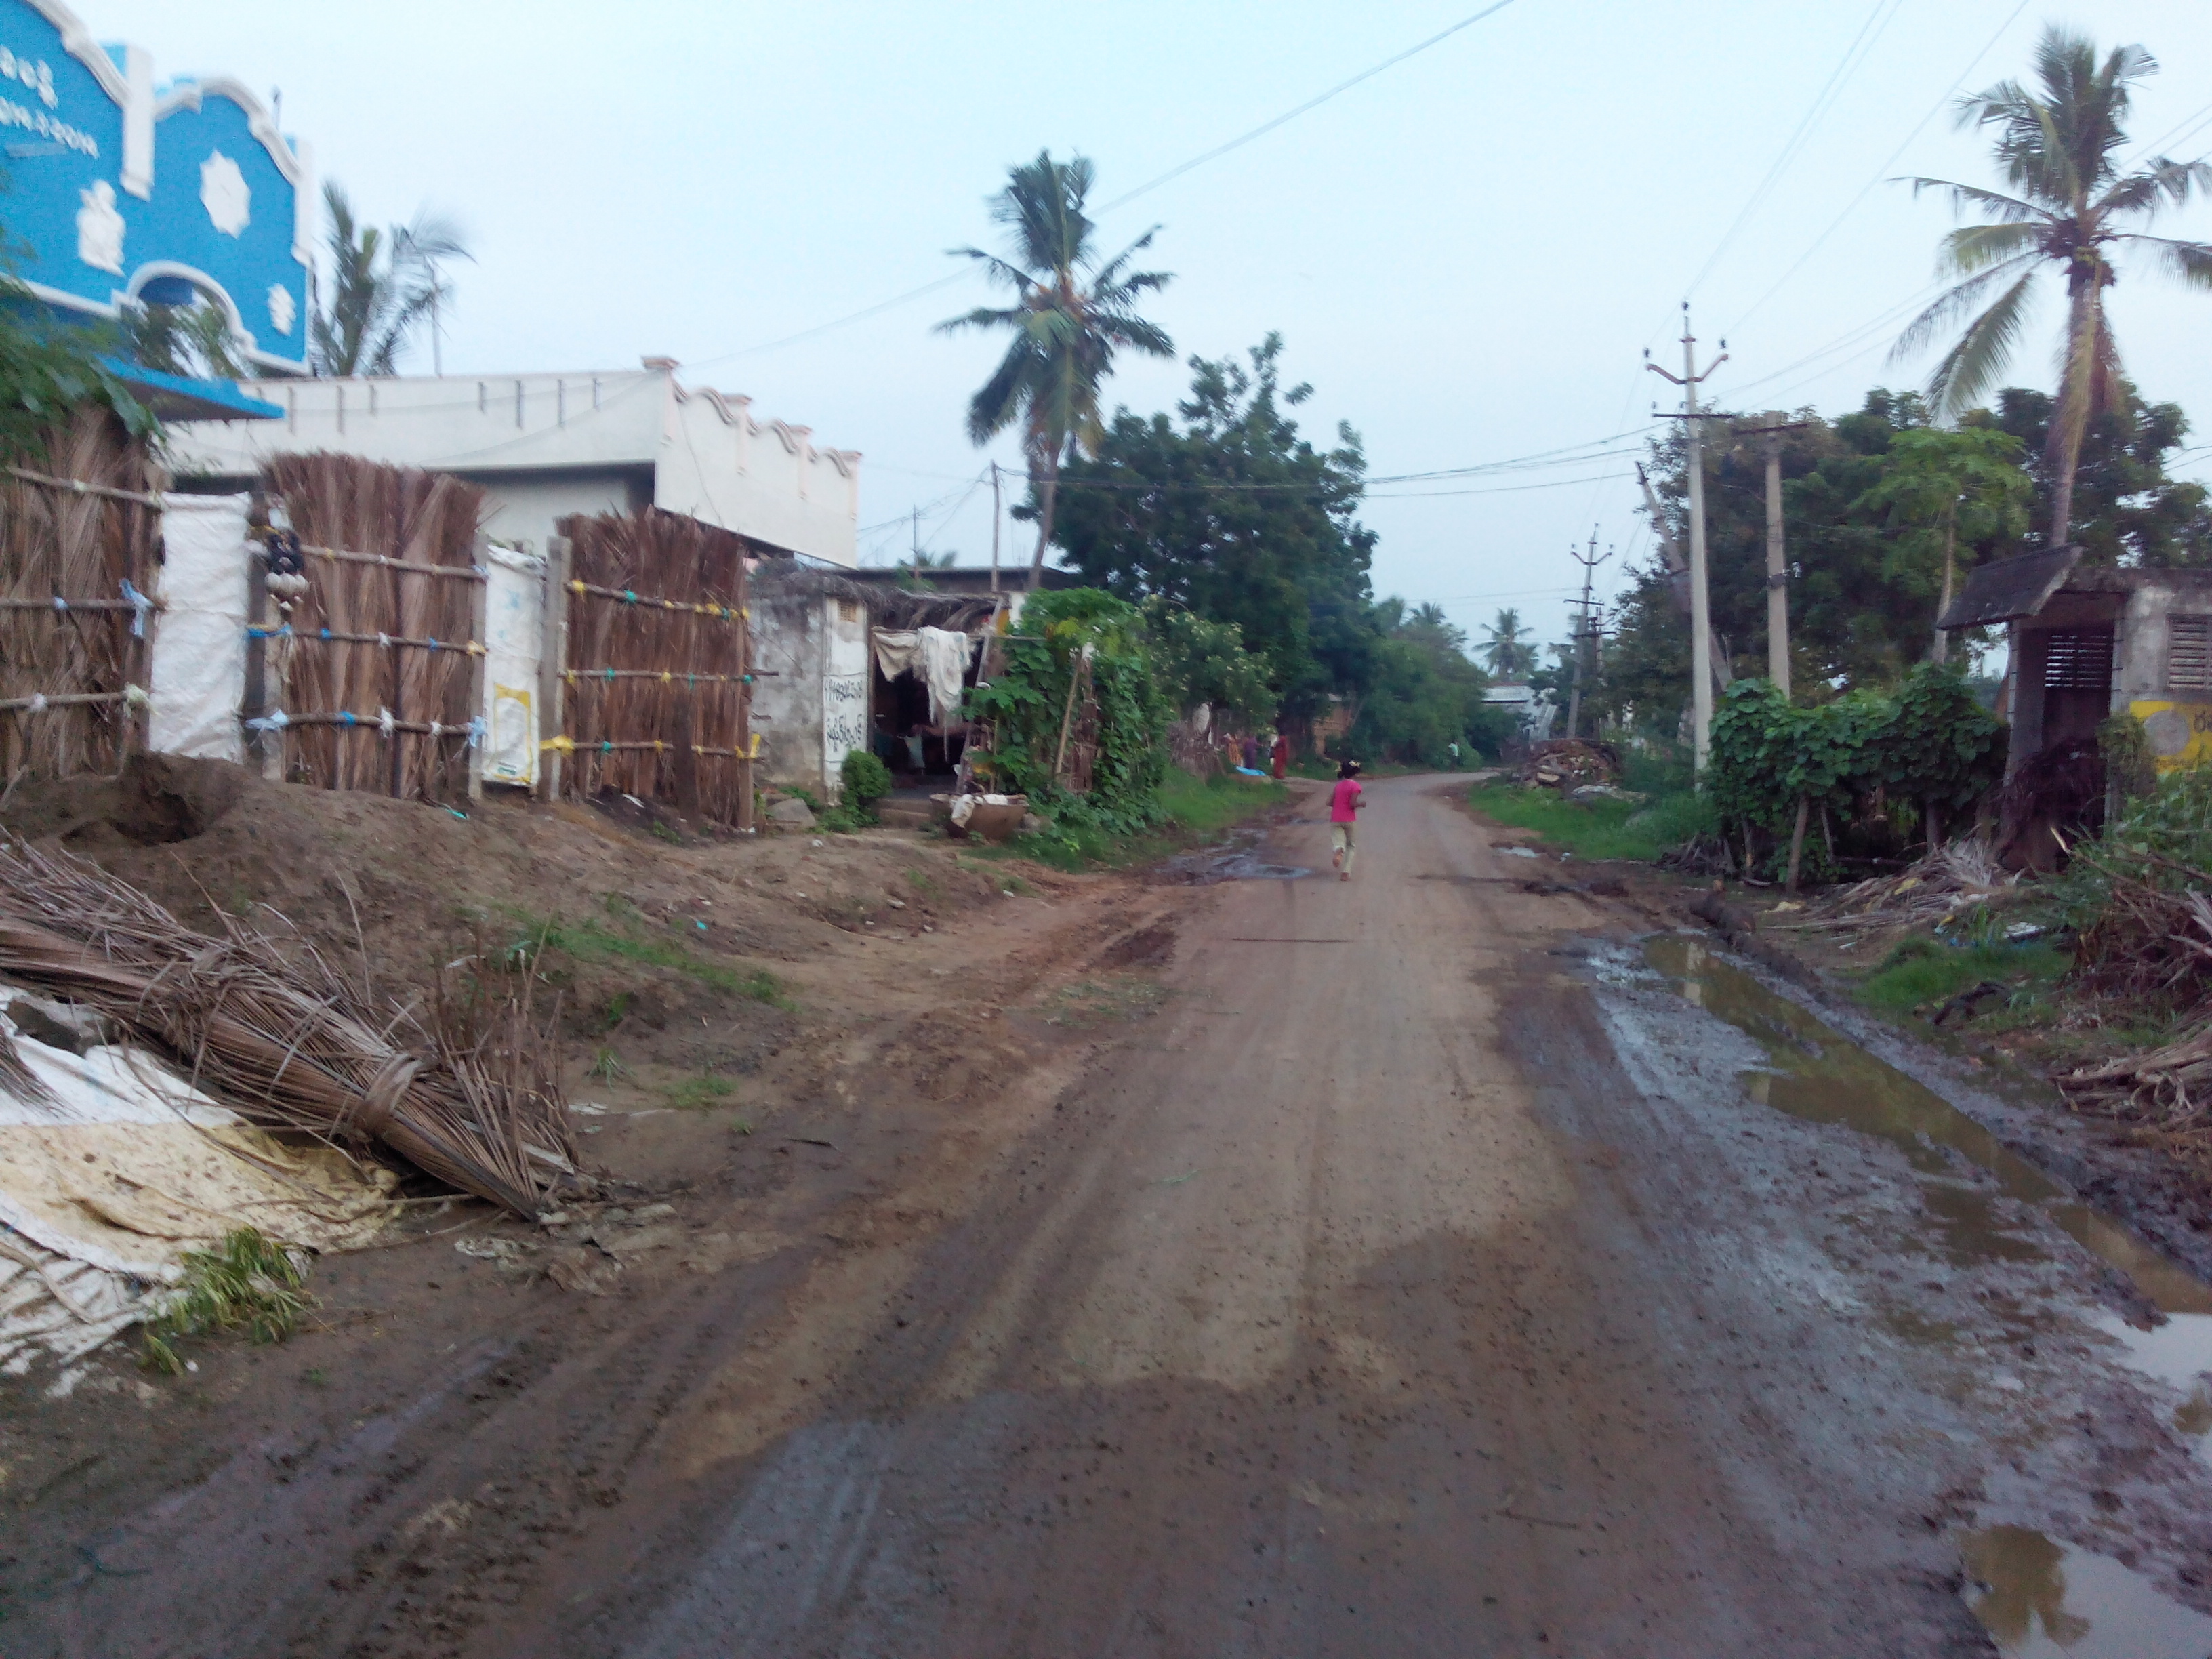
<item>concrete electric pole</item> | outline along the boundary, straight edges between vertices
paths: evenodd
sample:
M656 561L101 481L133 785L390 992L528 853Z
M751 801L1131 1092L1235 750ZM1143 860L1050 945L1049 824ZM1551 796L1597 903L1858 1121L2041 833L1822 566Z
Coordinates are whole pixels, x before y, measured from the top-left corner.
M1688 301L1682 304L1685 331L1683 337L1685 373L1679 377L1647 361L1646 368L1683 388L1687 456L1690 529L1690 566L1693 710L1693 765L1701 778L1709 758L1712 705L1711 629L1700 421L1696 387L1729 358L1725 349L1700 374L1695 365L1695 336L1691 332Z
M1772 423L1759 428L1739 428L1744 436L1759 435L1765 437L1766 532L1766 573L1769 677L1787 700L1791 690L1789 641L1788 578L1781 486L1781 434L1803 428L1805 422L1784 422L1778 411L1771 416Z
M1611 559L1613 549L1601 556L1597 554L1597 532L1594 526L1587 556L1570 547L1570 556L1583 566L1585 573L1575 640L1576 654L1571 681L1566 734L1570 739L1578 737L1578 718L1587 659L1591 656L1595 637L1591 615L1593 575L1596 566Z

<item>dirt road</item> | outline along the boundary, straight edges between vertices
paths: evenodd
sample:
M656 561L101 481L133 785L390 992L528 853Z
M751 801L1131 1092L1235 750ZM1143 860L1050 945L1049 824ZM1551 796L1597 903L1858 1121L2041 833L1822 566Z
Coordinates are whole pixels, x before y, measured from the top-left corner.
M1041 921L974 969L1015 1016L936 1106L854 1102L797 1147L817 1178L726 1198L720 1262L599 1310L595 1325L480 1340L412 1397L315 1437L276 1430L133 1511L75 1521L92 1565L0 1622L2 1653L773 1656L1942 1655L1996 1652L1972 1603L2014 1652L2202 1654L2212 1502L2183 1369L2147 1370L2120 1319L2142 1300L2009 1181L1918 1129L1890 1134L1793 1105L1784 1058L1848 1049L1829 1028L1768 1013L1775 1048L1721 1003L1767 994L1698 957L1656 972L1632 939L1653 922L1574 886L1576 868L1507 853L1432 779L1374 785L1355 881L1329 876L1322 825L1282 824L1238 881L1148 891L1074 988L1049 992Z

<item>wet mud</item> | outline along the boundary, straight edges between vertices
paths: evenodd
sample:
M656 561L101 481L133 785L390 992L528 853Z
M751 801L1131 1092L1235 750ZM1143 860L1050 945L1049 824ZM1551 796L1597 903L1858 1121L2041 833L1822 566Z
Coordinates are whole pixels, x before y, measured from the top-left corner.
M1946 1274L1920 1287L1942 1295L1899 1300L1875 1311L1889 1334L1978 1372L1982 1389L2009 1398L2010 1482L2025 1483L2013 1503L1975 1503L1954 1532L1968 1604L2005 1655L2122 1659L2200 1659L2212 1650L2212 1617L2203 1593L2203 1460L2212 1419L2212 1289L2006 1145L1987 1127L1693 937L1676 934L1645 940L1642 957L1683 999L1751 1039L1759 1056L1740 1074L1747 1103L1887 1144L1912 1171L1920 1206L1888 1218L1888 1241ZM2086 1464L2090 1471L2168 1477L2151 1504L2116 1481L2076 1490ZM2057 1284L2087 1255L2106 1271L2069 1296ZM2049 1362L2070 1357L2107 1373L2101 1380L2076 1373L2054 1388ZM1969 1281L1982 1318L1945 1316L1957 1300L1955 1275ZM2133 1374L2131 1388L2109 1376L2114 1367ZM2177 1467L2175 1445L2197 1454ZM1617 961L1606 971L1632 977Z

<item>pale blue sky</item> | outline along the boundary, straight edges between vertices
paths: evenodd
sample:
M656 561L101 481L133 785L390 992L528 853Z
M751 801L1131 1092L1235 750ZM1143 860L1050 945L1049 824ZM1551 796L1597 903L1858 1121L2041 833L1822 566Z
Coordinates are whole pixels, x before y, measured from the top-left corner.
M1480 9L1480 0L1094 6L632 3L78 0L94 36L149 46L163 74L216 70L284 92L284 120L374 219L404 219L425 200L467 222L481 263L462 271L447 372L623 368L653 352L837 446L864 451L864 526L924 507L925 540L980 562L989 549L988 490L961 497L984 459L963 434L962 409L994 349L928 330L981 294L958 285L792 344L749 350L926 283L953 269L941 250L988 235L984 202L1010 163L1046 147L1092 155L1108 200ZM1723 407L1853 406L1866 386L1923 374L1883 362L1905 302L1928 285L1947 208L1881 183L1836 223L1871 179L1913 171L1987 180L1981 146L1941 113L1909 136L2010 17L1966 87L2023 72L2036 31L2051 18L2149 46L2165 66L2138 106L2144 141L2212 111L2212 9L2198 0L2103 0L2061 7L2008 0L1516 0L1503 11L1246 147L1104 216L1112 246L1160 222L1153 263L1177 275L1154 309L1184 354L1235 352L1278 328L1319 432L1351 420L1380 476L1509 459L1639 428L1663 385L1639 367L1647 343L1677 367L1678 301L1688 292L1706 343L1726 334L1732 358L1711 384ZM1441 602L1468 625L1510 602L1549 629L1577 574L1564 549L1588 534L1643 551L1627 459L1377 489L1363 515L1379 532L1376 590ZM2123 349L2148 394L2188 406L2212 444L2212 298L2124 279L2112 301ZM1139 410L1171 404L1187 377L1180 364L1129 363L1114 394ZM2045 384L2056 305L2045 309L2014 378ZM1832 94L1763 201L1753 196L1826 88ZM2211 207L2174 220L2174 233L2212 238ZM886 558L906 544L897 526L862 538ZM2179 148L2212 151L2212 123Z

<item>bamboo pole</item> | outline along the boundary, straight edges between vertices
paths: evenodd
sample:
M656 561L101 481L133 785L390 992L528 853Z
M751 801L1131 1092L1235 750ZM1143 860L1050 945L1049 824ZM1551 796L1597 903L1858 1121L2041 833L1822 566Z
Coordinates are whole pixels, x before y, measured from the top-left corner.
M248 623L243 702L251 720L265 720L272 712L268 695L266 624L269 609L265 549L258 543L247 544ZM282 731L248 726L246 740L249 761L257 765L264 778L282 781L284 738Z
M750 605L750 574L744 554L741 551L737 560L735 586L739 617L737 639L738 685L736 740L738 793L737 826L740 833L750 834L754 830L755 774L751 720L753 660Z
M566 665L570 542L563 536L548 538L540 648L539 732L540 739L565 738L563 672ZM538 788L541 798L550 801L558 799L562 786L562 755L558 748L541 748L538 766Z
M1786 890L1793 894L1797 890L1802 850L1808 826L1810 803L1808 795L1801 794L1797 805L1792 836L1785 883Z
M483 720L483 735L464 744L467 798L473 803L481 801L483 792L483 763L489 736L490 712L486 695L488 688L488 580L489 563L487 539L480 536L476 543L476 561L486 572L487 580L472 586L470 591L471 610L470 636L471 644L480 648L471 652L468 711L471 720Z

